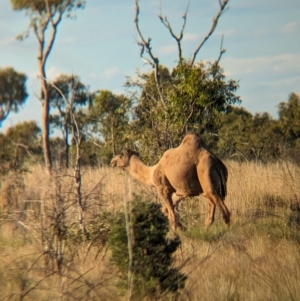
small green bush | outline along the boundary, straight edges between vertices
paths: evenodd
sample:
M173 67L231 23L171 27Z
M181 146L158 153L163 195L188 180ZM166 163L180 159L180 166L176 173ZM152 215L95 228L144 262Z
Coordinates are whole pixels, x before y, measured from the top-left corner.
M134 233L132 269L134 279L133 286L133 299L147 296L156 299L165 294L172 294L175 299L178 295L178 291L183 288L187 277L175 267L173 267L173 254L179 246L181 242L178 236L172 239L167 237L169 229L168 221L161 211L161 206L155 203L146 201L142 201L139 197L135 196L132 205L132 210L130 214L131 224ZM112 224L109 234L109 246L112 252L111 260L120 270L123 284L127 283L127 277L129 261L128 244L126 226L124 214L119 214Z

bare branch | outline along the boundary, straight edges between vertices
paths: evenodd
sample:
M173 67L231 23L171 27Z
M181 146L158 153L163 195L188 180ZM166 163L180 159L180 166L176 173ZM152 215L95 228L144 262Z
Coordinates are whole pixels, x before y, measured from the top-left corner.
M221 43L220 48L219 56L216 62L216 63L218 66L220 61L222 57L222 56L226 51L223 47L224 35L222 35Z
M50 19L52 26L52 33L50 37L50 39L47 45L47 47L43 54L43 63L44 65L53 47L57 32L57 26L58 24L61 20L63 12L60 12L59 15L59 22L55 23L53 23L52 19Z
M223 140L227 143L231 145L248 163L249 161L246 155L240 150L232 143L227 140L218 134L211 133L213 134L210 135L216 136ZM238 154L235 154L231 156L237 155Z
M152 47L150 46L151 42L151 38L147 38L149 39L146 41L141 32L139 26L139 15L140 9L138 4L138 0L135 0L136 8L136 13L134 21L136 26L137 31L141 40L141 41L137 43L142 47L140 54L143 59L143 54L146 48L146 51L149 55L152 61L151 64L153 66L158 67L159 61L159 59L153 55L152 51ZM158 76L158 83L159 81L159 74L157 74Z
M20 147L24 148L31 157L33 157L33 155L30 149L27 145L20 143L16 143L12 141L12 144L16 146L16 147Z
M163 106L165 106L165 102L162 94L161 87L160 79L159 66L159 59L153 54L151 44L151 38L148 38L148 40L145 39L142 34L139 25L139 15L140 11L139 4L138 0L135 0L135 4L136 12L134 20L137 32L140 38L140 40L138 44L141 48L140 55L143 60L147 63L151 65L154 70L155 68L155 80L156 86L160 97L161 103L162 101ZM144 54L145 50L147 52L150 58L150 59L144 58Z
M213 19L213 22L211 27L207 34L204 38L200 44L196 49L193 55L193 57L191 61L191 66L195 63L196 57L202 47L209 38L213 33L217 26L219 18L223 13L229 1L230 0L219 0L220 8L217 14Z
M47 82L49 81L45 78L41 77L43 79L48 83L48 85L52 86L52 87L58 91L61 96L66 102L70 107L70 103L65 96L61 90L54 84L50 82Z
M176 35L173 30L170 23L165 15L165 17L162 16L162 11L161 11L159 16L158 16L163 25L168 29L172 37L176 40L178 49L179 60L179 64L182 60L182 51L181 42L183 38L183 33L186 25L187 15L189 6L189 2L186 9L186 10L182 18L183 18L183 23L179 36Z

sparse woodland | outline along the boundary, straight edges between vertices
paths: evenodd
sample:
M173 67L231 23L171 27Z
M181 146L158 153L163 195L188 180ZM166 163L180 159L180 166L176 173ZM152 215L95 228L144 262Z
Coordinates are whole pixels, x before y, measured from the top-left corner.
M238 95L238 81L226 78L221 65L224 52L222 39L219 56L215 61L204 63L198 57L202 47L214 32L219 19L227 8L228 0L220 0L211 27L188 60L182 52L182 41L189 9L184 12L181 31L175 33L167 17L160 12L158 20L173 38L178 48L178 62L173 68L164 67L152 47L150 38L146 39L140 27L140 3L135 0L135 23L141 58L152 67L150 73L138 73L136 78L127 78L125 83L128 94L117 95L105 90L91 92L78 76L60 75L53 83L47 80L46 62L50 54L64 14L71 16L76 9L84 8L84 0L56 0L26 1L12 0L13 9L26 11L38 44L38 59L41 84L40 98L44 102L42 129L33 121L24 122L10 128L0 136L0 300L218 300L300 300L300 182L300 96L292 92L278 107L279 119L274 119L267 113L253 115L239 105L242 101ZM226 205L232 214L230 227L225 226L217 209L215 223L206 230L204 223L208 202L202 197L187 198L179 206L181 228L175 233L169 230L167 221L160 209L161 204L155 190L141 184L122 171L109 166L110 159L127 146L139 152L145 164L155 164L166 149L178 146L187 131L193 131L201 135L211 150L220 157L228 168L228 179ZM11 113L27 102L26 75L9 68L0 68L0 122L4 122ZM59 130L62 134L56 138L50 135L51 129Z

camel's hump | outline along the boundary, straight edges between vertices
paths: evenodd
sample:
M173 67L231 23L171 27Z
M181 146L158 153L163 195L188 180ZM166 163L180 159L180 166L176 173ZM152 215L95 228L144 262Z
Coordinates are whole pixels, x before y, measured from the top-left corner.
M182 141L180 146L183 147L187 147L191 149L193 148L195 149L199 149L203 148L205 149L207 148L205 143L200 137L198 134L192 132L188 132L190 133L187 133Z

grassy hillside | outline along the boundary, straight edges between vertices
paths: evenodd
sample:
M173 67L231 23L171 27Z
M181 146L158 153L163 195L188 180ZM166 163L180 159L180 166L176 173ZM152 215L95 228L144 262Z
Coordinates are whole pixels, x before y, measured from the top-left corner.
M106 218L107 214L113 215L124 210L124 205L133 193L141 195L145 198L159 203L155 191L138 183L118 170L107 168L83 170L81 196L82 204L78 204L78 187L74 184L73 170L57 171L50 178L42 167L33 167L28 174L10 176L1 183L0 195L1 209L0 258L0 300L127 300L126 293L117 288L118 272L109 259L110 254L106 244L109 228ZM208 229L204 229L204 221L208 202L202 197L185 200L180 206L180 215L183 228L179 232L182 243L179 251L176 252L176 264L188 276L185 287L178 300L300 300L300 232L300 188L299 184L300 167L284 162L267 165L251 163L240 163L230 161L226 162L229 172L228 193L226 203L232 215L232 221L229 228L225 226L217 210L216 222ZM84 229L79 222L80 210L84 213Z

